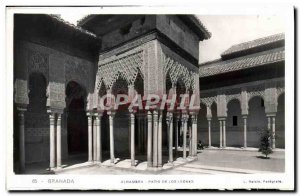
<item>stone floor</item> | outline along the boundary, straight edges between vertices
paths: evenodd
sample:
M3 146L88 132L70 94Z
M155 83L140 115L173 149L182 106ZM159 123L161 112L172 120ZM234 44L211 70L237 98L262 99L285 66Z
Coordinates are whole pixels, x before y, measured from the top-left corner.
M224 150L206 149L198 153L198 159L196 160L189 159L189 162L183 162L182 158L177 158L174 163L174 167L172 168L166 163L159 172L147 169L147 163L143 162L137 163L137 166L133 168L130 165L130 160L128 159L117 161L115 165L112 167L108 160L102 163L102 166L96 165L91 165L87 163L78 164L57 172L57 174L89 174L93 175L108 174L115 175L122 174L120 175L129 174L159 174L182 175L189 174L187 175L196 174L226 174L230 173L245 174L279 172L284 172L285 158L285 152L282 150L277 150L272 154L270 155L271 159L264 159L260 158L261 154L257 151L251 150L223 149Z

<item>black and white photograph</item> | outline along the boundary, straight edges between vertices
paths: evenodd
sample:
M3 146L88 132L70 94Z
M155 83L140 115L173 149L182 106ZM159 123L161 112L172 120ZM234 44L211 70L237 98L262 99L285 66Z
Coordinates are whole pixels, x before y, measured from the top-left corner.
M203 8L194 8L183 10L178 7L96 7L30 7L6 6L7 66L7 107L6 146L7 169L6 178L7 190L194 190L262 189L267 190L294 190L294 150L294 53L293 7L266 7L245 13L238 9L221 12Z

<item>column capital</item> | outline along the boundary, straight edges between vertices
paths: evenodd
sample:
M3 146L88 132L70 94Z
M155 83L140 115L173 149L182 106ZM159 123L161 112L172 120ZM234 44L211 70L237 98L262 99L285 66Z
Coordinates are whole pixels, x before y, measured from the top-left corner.
M192 123L197 123L197 115L195 114L193 115L192 116Z
M276 113L267 113L266 116L269 117L275 117L276 115Z
M111 117L113 117L115 115L115 111L110 110L106 112L108 113L107 114Z
M152 113L149 109L147 112L147 116L150 117L148 116L152 117Z
M248 117L248 115L242 115L243 120L244 119L247 119Z

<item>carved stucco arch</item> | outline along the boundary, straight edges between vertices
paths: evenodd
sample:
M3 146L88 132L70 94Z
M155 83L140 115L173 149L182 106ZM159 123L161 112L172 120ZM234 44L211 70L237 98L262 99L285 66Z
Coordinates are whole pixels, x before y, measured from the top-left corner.
M119 57L115 57L113 60L103 62L98 65L97 78L96 86L99 86L99 83L103 80L107 88L107 89L111 89L114 84L119 77L120 77L126 80L128 84L133 85L139 73L144 80L143 61L143 51L138 51L131 54L123 55Z
M163 69L166 80L168 75L170 79L173 86L174 85L178 83L176 82L180 79L184 82L185 88L188 90L193 89L195 88L194 81L194 74L198 74L190 70L186 67L173 59L172 58L165 55L163 57Z
M217 96L212 96L214 97L210 97L200 98L200 103L204 103L203 104L207 106L205 107L211 107L213 104L214 102L218 108L217 100Z
M251 99L255 97L259 97L265 101L264 90L260 90L258 91L253 91L247 92L247 96L248 104L250 103Z

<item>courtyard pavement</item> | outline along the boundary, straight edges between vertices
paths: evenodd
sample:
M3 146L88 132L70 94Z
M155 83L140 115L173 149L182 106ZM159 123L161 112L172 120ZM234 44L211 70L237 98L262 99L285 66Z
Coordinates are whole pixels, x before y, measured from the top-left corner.
M235 150L226 150L206 149L198 153L198 159L196 160L184 163L181 158L178 158L175 163L175 168L170 169L167 164L163 167L164 169L156 173L158 174L165 175L171 174L170 175L213 174L230 174L234 173L241 174L266 173L275 172L284 172L285 160L285 151L276 151L270 155L271 159L260 159L261 153L253 150L249 151ZM83 163L81 167L63 170L58 172L57 174L68 174L101 175L106 174L110 175L141 174L149 174L154 173L146 169L146 162L143 162L135 168L130 168L130 160L123 160L115 164L119 166L111 166L106 162L101 164L103 166L91 165L87 163Z

